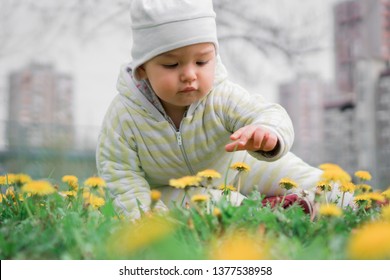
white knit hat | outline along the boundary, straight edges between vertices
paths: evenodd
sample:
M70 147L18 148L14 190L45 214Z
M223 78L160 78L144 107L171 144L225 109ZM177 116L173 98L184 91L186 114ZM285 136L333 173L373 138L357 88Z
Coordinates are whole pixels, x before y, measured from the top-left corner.
M171 50L192 44L209 42L214 44L217 52L218 46L215 17L215 13L213 9L212 0L132 0L130 9L131 13L133 38L132 55L133 60L131 64L134 77L138 80L137 68L147 61L158 55Z

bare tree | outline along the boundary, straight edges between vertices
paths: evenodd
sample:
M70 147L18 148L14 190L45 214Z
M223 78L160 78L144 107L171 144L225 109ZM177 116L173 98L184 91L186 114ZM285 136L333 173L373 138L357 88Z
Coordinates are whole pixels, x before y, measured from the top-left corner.
M56 0L58 1L44 0L33 1L25 0L0 0L0 57L17 55L22 52L33 53L37 51L48 51L54 46L66 43L68 41L76 41L83 44L87 43L100 36L104 35L104 32L112 32L113 28L119 28L119 30L129 29L129 23L128 0L115 0L111 1L97 0Z
M272 2L253 0L240 1L228 0L217 0L213 3L216 10L220 36L219 40L224 44L234 40L242 40L252 45L267 58L275 51L286 56L288 59L292 59L296 56L320 51L323 47L320 39L324 35L313 30L316 19L309 13L302 17L293 11L282 11L274 7L281 2L277 0ZM265 9L266 4L273 5L274 12L273 16L268 13L270 9Z
M45 0L32 1L26 0L0 0L0 57L18 54L20 52L39 50L49 50L52 46L63 43L68 38L76 39L80 43L92 43L98 37L104 36L110 32L117 31L123 31L128 36L130 28L129 6L130 0L114 0L110 1L98 0L59 0L55 1ZM214 7L216 11L221 44L227 44L234 40L242 40L250 44L266 56L271 56L273 52L278 51L289 59L293 58L294 56L316 51L321 49L318 38L321 34L316 35L307 31L315 19L302 18L300 26L290 24L293 14L292 10L287 20L279 21L263 12L265 6L274 5L280 0L268 1L248 0L244 1L226 0L214 0ZM284 17L289 14L285 12Z

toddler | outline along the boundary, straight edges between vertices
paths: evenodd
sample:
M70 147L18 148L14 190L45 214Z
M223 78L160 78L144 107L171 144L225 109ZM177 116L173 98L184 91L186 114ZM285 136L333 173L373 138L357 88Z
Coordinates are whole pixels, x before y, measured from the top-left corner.
M116 208L120 214L136 219L140 216L139 207L148 212L151 202L150 191L157 188L162 194L161 200L156 205L156 209L167 209L173 201L181 202L185 191L169 186L169 180L197 173L206 169L214 169L224 176L229 163L243 162L251 168L250 172L240 173L240 193L235 193L238 203L255 188L268 197L283 195L285 190L279 187L279 179L286 177L293 179L302 189L310 189L311 196L322 171L307 164L290 152L294 136L291 120L285 110L278 104L267 102L262 96L251 94L238 85L230 81L219 55L215 18L211 0L133 0L131 4L132 31L133 37L132 62L121 69L117 85L119 93L112 102L104 119L97 147L97 165L100 176L106 180ZM236 185L238 171L229 170L227 183ZM190 189L190 195L206 191L200 187ZM224 184L225 177L214 181L215 185ZM213 196L217 198L221 192L212 189Z

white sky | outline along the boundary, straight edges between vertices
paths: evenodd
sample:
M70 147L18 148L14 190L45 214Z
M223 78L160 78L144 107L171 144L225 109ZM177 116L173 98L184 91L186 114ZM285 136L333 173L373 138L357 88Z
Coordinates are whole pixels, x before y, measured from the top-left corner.
M75 125L100 126L106 110L111 100L116 94L116 82L120 66L130 60L130 31L128 37L124 36L122 31L117 34L113 33L84 47L71 43L57 52L51 52L35 54L24 54L0 58L0 121L4 121L6 117L7 83L7 73L12 70L16 70L26 66L32 61L53 63L58 70L74 75L75 99ZM317 72L326 80L331 79L333 69L331 39L331 4L338 0L278 0L283 3L283 9L296 9L298 13L304 6L319 17L325 38L328 42L329 49L321 54L301 62L305 69ZM259 71L260 81L255 90L261 92L269 99L275 101L277 83L292 78L292 73L278 60L267 60L262 62ZM280 16L283 21L283 15L279 10L275 16ZM252 84L248 90L254 89Z

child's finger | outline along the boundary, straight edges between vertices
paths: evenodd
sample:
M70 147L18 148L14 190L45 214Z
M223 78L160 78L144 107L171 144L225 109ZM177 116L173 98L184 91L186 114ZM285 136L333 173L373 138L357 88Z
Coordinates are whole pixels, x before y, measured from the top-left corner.
M259 149L261 150L265 150L264 149L266 146L270 136L269 133L270 132L265 132L263 136L262 141L261 141Z
M245 146L245 144L244 146L240 140L235 140L237 141L234 141L225 145L225 150L228 152L232 152L240 150L243 150Z
M241 137L242 133L245 129L245 127L243 127L239 129L232 134L231 134L230 138L232 139L230 140L236 140Z
M241 139L240 140L244 146L248 141L248 140L252 138L254 133L257 129L257 127L255 126L246 126L242 128L241 128L234 133L235 135L235 137L230 139L235 140Z
M267 133L267 139L265 136L264 138L260 149L267 152L267 151L271 151L276 147L278 139L277 140L277 136L271 133Z
M253 135L253 150L261 150L263 141L264 141L264 136L266 132L265 132L261 129L256 129L256 130Z

